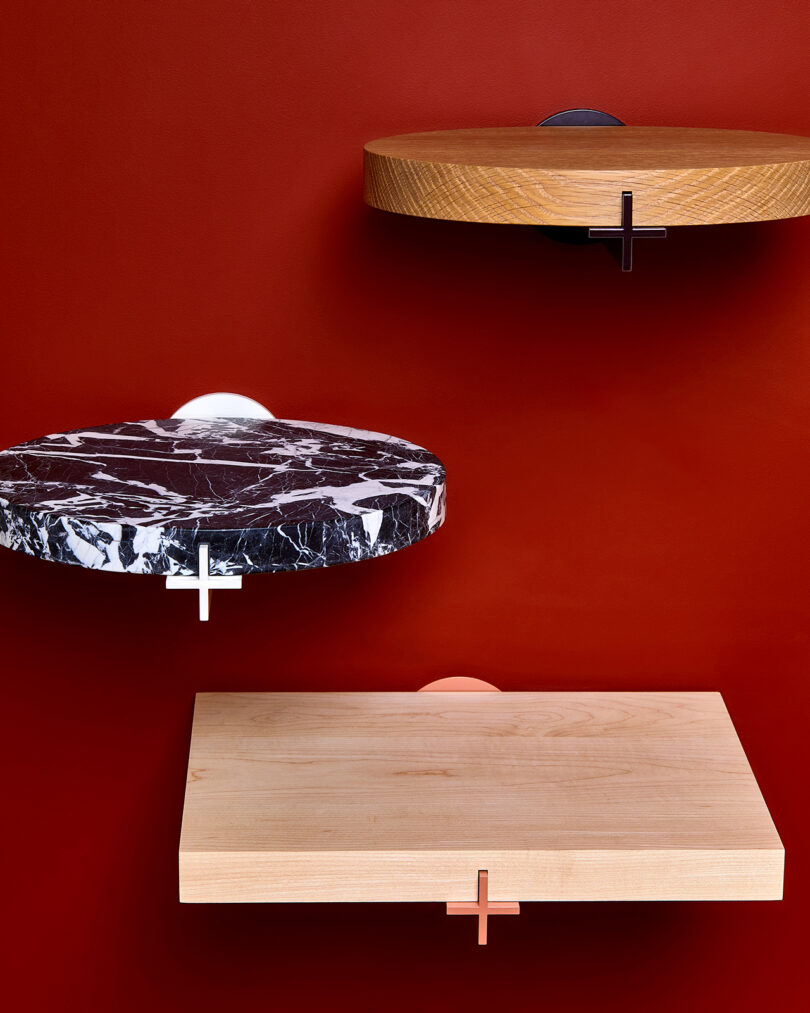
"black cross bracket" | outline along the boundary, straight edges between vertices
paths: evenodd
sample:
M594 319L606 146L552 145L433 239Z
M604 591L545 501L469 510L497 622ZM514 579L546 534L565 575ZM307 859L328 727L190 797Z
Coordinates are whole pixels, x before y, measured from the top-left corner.
M633 240L639 238L664 238L668 235L665 227L633 227L633 191L622 191L622 222L620 227L596 227L588 229L588 237L592 239L620 239L622 243L621 260L622 271L627 272L632 271L633 257Z

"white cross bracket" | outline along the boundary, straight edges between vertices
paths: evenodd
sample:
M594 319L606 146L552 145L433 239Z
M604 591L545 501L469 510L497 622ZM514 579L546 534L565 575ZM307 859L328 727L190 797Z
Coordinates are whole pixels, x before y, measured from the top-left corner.
M208 621L209 617L211 594L214 589L242 589L242 575L214 575L210 574L209 551L209 545L205 543L199 545L199 554L198 575L182 576L166 576L166 589L197 589L199 593L199 621Z

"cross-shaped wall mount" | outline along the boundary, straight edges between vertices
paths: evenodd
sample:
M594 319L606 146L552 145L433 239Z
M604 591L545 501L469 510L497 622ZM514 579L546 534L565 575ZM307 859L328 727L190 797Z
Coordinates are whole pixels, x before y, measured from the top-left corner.
M666 228L660 227L637 227L633 225L633 191L623 191L621 196L622 218L621 227L596 227L588 229L588 237L594 239L615 238L620 239L622 244L621 257L621 265L622 271L631 271L633 260L633 240L639 238L666 238L667 234Z
M447 915L478 915L478 945L487 945L487 920L489 915L516 915L520 913L520 907L518 902L496 902L488 900L488 870L479 870L478 877L478 900L474 902L447 902Z
M205 542L199 546L198 569L198 575L166 576L166 589L197 589L199 593L199 621L208 621L210 612L210 604L212 591L216 589L242 589L242 575L211 575L210 570L209 545Z

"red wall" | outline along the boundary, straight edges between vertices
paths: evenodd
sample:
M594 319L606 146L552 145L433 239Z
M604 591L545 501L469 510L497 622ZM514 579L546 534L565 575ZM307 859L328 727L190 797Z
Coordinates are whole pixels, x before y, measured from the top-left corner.
M366 209L360 198L362 142L415 129L531 123L561 108L594 104L634 124L717 126L810 134L807 73L810 14L804 0L485 2L155 0L121 3L13 1L4 6L3 204L1 446L80 425L167 415L188 397L227 388L263 399L277 415L385 430L427 445L448 465L449 521L435 538L390 558L332 570L246 579L243 592L216 596L211 624L197 623L193 596L164 592L161 580L89 572L0 551L4 788L4 912L13 1010L105 1011L263 1009L486 1010L503 1003L554 1010L803 1010L808 863L807 777L810 363L810 226L807 221L674 230L668 240L638 244L636 271L624 277L603 248L559 245L530 229L411 220ZM482 676L507 689L721 689L788 850L784 903L527 905L520 919L495 920L487 950L475 946L473 926L446 918L440 906L179 906L176 857L193 693L197 690L410 689L448 673Z

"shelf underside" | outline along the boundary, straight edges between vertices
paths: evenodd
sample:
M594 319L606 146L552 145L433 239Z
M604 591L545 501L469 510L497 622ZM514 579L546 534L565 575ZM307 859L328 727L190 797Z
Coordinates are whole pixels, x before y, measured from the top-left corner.
M310 693L201 694L197 697L180 852L181 899L185 901L475 901L479 870L487 869L492 900L625 900L778 899L781 895L784 851L720 696L714 693Z

